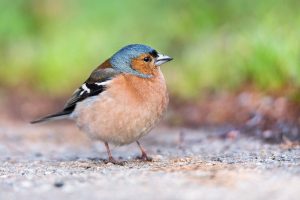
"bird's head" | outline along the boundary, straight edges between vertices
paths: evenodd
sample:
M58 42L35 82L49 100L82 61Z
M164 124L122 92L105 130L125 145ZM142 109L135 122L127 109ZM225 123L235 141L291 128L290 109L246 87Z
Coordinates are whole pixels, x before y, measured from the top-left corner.
M155 72L155 71L159 70L159 66L167 62L172 60L172 58L166 55L160 54L154 49L148 46L140 44L133 44L124 47L121 49L111 57L110 62L113 68L122 72L132 74L144 78L151 78Z

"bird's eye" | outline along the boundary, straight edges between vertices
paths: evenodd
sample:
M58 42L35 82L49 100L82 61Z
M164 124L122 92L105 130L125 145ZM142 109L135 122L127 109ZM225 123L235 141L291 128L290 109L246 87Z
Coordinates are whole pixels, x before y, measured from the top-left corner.
M149 57L145 57L143 60L146 62L150 62L151 60L151 58Z

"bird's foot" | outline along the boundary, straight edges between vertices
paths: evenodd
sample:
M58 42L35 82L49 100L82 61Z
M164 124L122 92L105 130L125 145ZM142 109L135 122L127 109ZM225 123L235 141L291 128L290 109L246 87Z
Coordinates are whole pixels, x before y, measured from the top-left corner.
M106 162L105 160L105 164L111 163L115 165L117 165L124 166L126 162L124 161L118 161L113 158L114 157L109 157L109 158Z
M148 156L146 155L148 154L142 154L142 155L137 157L137 159L141 160L142 161L152 162L153 160L153 158Z

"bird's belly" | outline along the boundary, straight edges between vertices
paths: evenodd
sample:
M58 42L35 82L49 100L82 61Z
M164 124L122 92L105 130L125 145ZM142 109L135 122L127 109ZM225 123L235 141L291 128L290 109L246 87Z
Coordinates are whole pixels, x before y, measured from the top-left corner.
M162 99L156 102L136 103L128 104L130 103L119 103L123 101L111 97L105 94L100 94L103 95L101 99L96 97L88 101L84 101L78 104L74 112L73 116L76 121L79 128L88 134L91 138L115 144L116 145L122 145L132 143L149 132L157 123L161 118L167 107L167 102Z

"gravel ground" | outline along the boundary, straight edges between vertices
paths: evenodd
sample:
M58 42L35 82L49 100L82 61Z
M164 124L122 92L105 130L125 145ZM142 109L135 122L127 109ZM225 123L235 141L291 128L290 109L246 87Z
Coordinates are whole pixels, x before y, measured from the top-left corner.
M18 124L0 124L0 199L30 199L57 200L70 198L75 199L189 199L283 199L291 200L300 198L300 149L296 147L292 148L285 148L279 145L266 144L259 141L241 136L235 139L221 139L215 131L180 129L182 130L161 127L154 130L146 137L141 142L153 158L154 162L141 162L134 158L140 154L135 144L123 147L116 147L112 150L115 158L127 161L124 166L113 165L102 160L106 158L105 147L100 143L93 143L71 124L55 124L35 126Z

